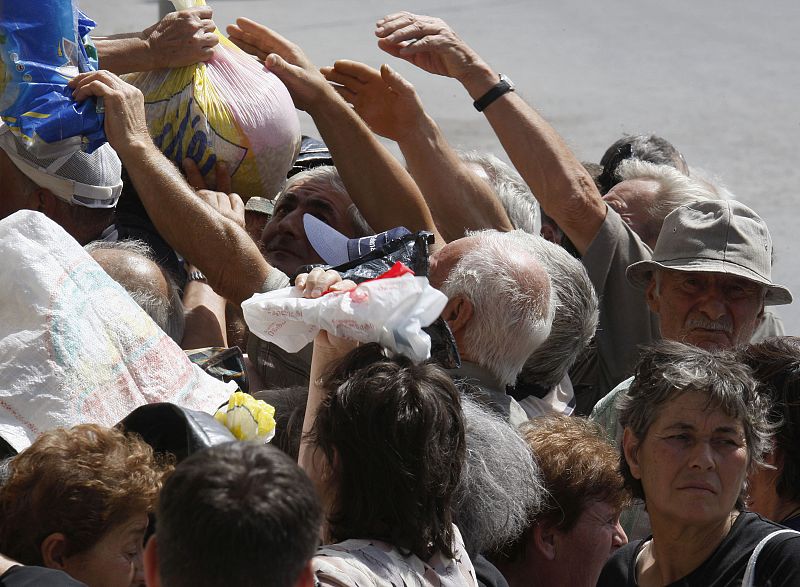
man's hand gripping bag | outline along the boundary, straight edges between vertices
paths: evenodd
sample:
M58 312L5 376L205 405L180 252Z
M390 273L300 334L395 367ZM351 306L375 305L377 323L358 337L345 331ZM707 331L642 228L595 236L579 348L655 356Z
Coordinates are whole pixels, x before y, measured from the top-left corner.
M216 30L220 40L210 61L186 67L130 74L124 78L144 93L148 127L153 140L166 156L180 167L184 158L192 158L211 185L215 184L214 167L218 161L225 162L232 174L233 190L246 200L254 196L272 198L277 194L298 151L300 142L300 126L296 111L288 91L281 81L260 62L237 47ZM205 5L205 0L171 0L177 10Z

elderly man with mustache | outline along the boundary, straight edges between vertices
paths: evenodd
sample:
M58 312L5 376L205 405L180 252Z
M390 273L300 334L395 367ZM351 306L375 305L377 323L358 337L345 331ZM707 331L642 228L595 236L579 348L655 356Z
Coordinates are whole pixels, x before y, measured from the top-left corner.
M676 209L665 218L651 259L636 262L627 267L626 278L633 286L644 289L648 307L658 318L662 338L687 343L707 350L728 349L747 343L762 320L765 305L791 304L792 296L788 289L771 281L772 241L766 224L753 210L736 201L710 200L682 206ZM632 385L633 376L620 384L595 406L591 418L603 426L611 440L619 444L622 434L616 408L617 399ZM636 506L623 515L622 522L629 534L638 537L649 528L643 508Z

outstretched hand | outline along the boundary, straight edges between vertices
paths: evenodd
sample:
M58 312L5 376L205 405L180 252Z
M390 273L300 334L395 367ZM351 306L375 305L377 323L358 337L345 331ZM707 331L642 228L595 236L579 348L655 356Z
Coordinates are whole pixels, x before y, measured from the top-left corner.
M206 182L196 163L191 158L185 158L182 163L187 181L196 191L196 195L222 215L242 227L246 229L244 202L238 194L232 192L232 180L227 164L218 161L215 166L216 190L208 189Z
M141 37L147 45L153 60L152 68L175 68L194 64L203 61L207 61L214 55L214 48L219 42L218 36L214 33L216 26L212 19L212 10L207 5L169 13L162 20L141 32Z
M236 24L228 26L227 30L230 40L244 51L256 56L260 60L286 85L297 108L307 111L332 92L326 80L305 54L300 47L269 28L246 18L238 18Z
M395 71L387 65L383 65L380 71L358 62L346 60L339 60L331 67L321 68L322 73L345 100L352 105L357 113L374 132L386 138L399 142L410 134L418 131L419 121L425 114L423 107L413 86Z
M479 67L484 65L481 59L453 30L448 24L441 19L429 16L418 15L407 12L401 12L388 15L377 22L375 33L379 39L378 44L381 49L394 56L405 60L430 73L453 78L462 81L471 74L475 67Z

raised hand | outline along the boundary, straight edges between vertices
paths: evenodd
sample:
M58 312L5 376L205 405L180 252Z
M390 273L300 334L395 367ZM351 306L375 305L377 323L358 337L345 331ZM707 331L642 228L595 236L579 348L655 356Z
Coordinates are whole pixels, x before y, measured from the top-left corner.
M425 115L423 107L413 86L395 71L387 65L383 65L380 71L358 62L346 60L339 60L331 67L322 68L321 72L329 81L335 83L334 87L345 100L351 104L359 115L374 132L386 138L399 142L419 129L419 122Z
M206 182L193 159L185 158L182 163L187 181L196 191L197 196L222 215L231 220L243 228L246 228L244 203L239 195L231 192L231 176L226 163L220 161L215 165L216 191L207 188Z
M441 19L429 16L418 15L407 12L401 12L388 15L377 22L375 33L379 39L378 44L381 49L394 56L405 60L430 73L453 78L463 82L464 78L470 76L475 69L487 67L480 58L452 29L448 24Z
M101 70L80 74L67 84L73 89L73 98L78 102L82 102L92 97L102 98L105 111L104 128L108 142L123 159L126 152L140 144L152 144L146 123L143 94L139 90L109 71Z
M144 30L141 35L150 50L154 68L174 68L209 60L213 56L214 48L219 42L218 36L214 33L216 26L212 19L212 10L205 5L167 14L162 20Z
M297 108L307 111L311 109L331 91L327 82L300 47L269 28L246 18L238 18L235 25L230 25L227 30L231 41L245 51L258 57L286 85Z

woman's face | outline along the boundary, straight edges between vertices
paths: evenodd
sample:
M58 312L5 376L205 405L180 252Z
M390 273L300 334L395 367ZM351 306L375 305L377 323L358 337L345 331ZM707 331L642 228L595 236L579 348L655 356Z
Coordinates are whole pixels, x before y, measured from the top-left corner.
M130 518L124 522L109 529L93 547L86 551L64 558L63 570L75 579L84 583L89 587L127 587L144 585L144 577L142 559L143 541L148 522L147 514L141 514Z
M602 501L592 501L585 506L576 523L569 532L556 532L556 552L557 556L556 560L564 570L564 583L577 587L594 587L602 569L610 556L619 548L628 542L627 537L619 522L620 511L612 504Z
M718 409L707 409L708 395L698 392L687 392L676 397L665 405L641 442L626 428L623 441L626 459L635 478L640 479L643 487L648 511L654 523L659 518L691 525L720 522L733 511L747 474L748 454L742 424Z

